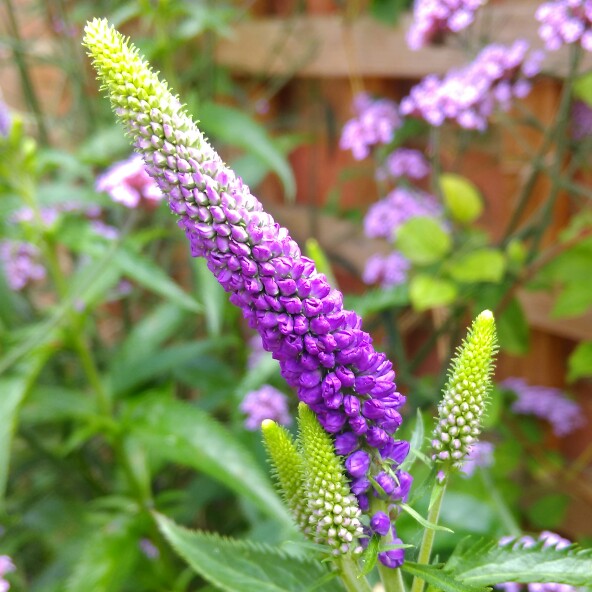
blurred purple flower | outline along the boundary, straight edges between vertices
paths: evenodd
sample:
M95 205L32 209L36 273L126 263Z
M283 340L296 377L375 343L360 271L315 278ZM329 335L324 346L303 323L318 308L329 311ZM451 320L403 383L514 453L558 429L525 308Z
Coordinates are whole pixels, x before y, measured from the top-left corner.
M91 227L94 232L98 235L108 240L116 240L119 236L119 230L115 227L107 224L101 220L93 220L91 223Z
M487 468L493 464L493 457L494 447L492 443L486 441L482 441L472 444L462 467L461 472L470 477L474 474L478 467L482 467Z
M160 552L158 548L154 545L150 539L146 538L142 538L138 543L141 551L149 560L157 560L160 556Z
M511 409L514 413L521 414L533 415L550 423L555 435L559 437L565 436L584 425L585 421L581 407L574 401L568 398L562 390L550 387L529 385L522 378L509 378L500 383L503 388L511 390L516 394L517 398L512 404Z
M95 190L108 193L113 201L121 203L129 208L136 208L142 200L153 203L161 200L163 196L161 191L145 170L142 158L138 155L133 155L126 160L116 163L104 173L97 178Z
M9 109L7 105L0 98L0 136L7 137L11 128L12 120L11 114Z
M523 547L528 548L532 547L539 542L544 541L543 548L553 547L559 550L571 545L571 541L568 540L555 533L548 531L544 531L540 533L538 540L528 535L521 537L517 539L511 536L503 537L499 542L500 546L512 545L512 548L518 548ZM496 585L496 588L509 592L519 592L526 590L529 592L577 592L578 589L567 584L551 583L533 583L524 585L513 582Z
M392 141L396 129L400 127L401 121L395 102L385 99L372 99L367 93L360 93L354 100L355 117L346 122L342 131L339 147L343 150L351 150L355 160L362 160L369 155L371 147L378 144L387 144Z
M46 277L46 272L45 267L38 262L39 254L39 250L34 245L25 242L9 241L2 241L0 244L0 261L4 269L4 273L10 289L14 291L19 291L28 285L30 281L41 280Z
M592 107L586 102L580 100L576 100L572 102L571 111L571 135L574 140L579 141L584 139L592 135Z
M471 64L460 69L451 70L442 80L435 75L429 75L413 88L408 96L401 101L400 110L401 114L419 117L434 126L440 126L447 120L456 122L462 127L467 129L486 130L488 123L488 119L496 108L504 110L509 109L513 98L523 98L530 92L531 84L529 79L539 73L543 54L539 51L528 53L528 43L523 40L517 40L509 48L495 43L485 47Z
M3 578L6 574L15 570L14 564L12 560L9 556L5 555L0 555L0 592L7 592L10 588L10 583Z
M387 255L375 254L368 259L362 277L363 281L369 285L381 283L380 284L383 289L387 289L404 283L407 279L407 274L410 267L410 261L398 251L393 251Z
M409 219L419 216L430 216L437 217L442 215L443 210L434 196L416 189L399 187L390 192L386 197L371 206L364 219L364 227L366 235L370 238L385 238L391 241L399 227Z
M392 153L386 158L385 162L377 171L376 177L380 180L391 178L407 177L413 179L420 179L426 177L430 171L430 166L425 157L420 151L406 148L399 148Z
M413 15L413 21L407 35L407 43L412 50L417 50L433 42L442 41L446 33L457 33L466 28L473 22L475 13L488 0L415 0Z
M541 24L539 28L539 35L544 42L547 50L552 51L558 50L565 44L579 43L586 51L592 51L592 3L588 0L554 0L541 4L536 11L535 17Z
M247 360L247 369L251 370L257 367L262 360L266 357L269 357L269 353L264 349L263 343L260 334L256 334L249 338L248 343L248 348L249 352Z
M282 425L289 425L292 420L288 406L288 400L285 394L270 385L263 385L260 389L247 393L240 405L240 410L246 414L245 427L249 430L254 431L258 430L265 419L270 419Z
M101 213L101 208L96 204L87 204L82 202L70 201L53 204L53 205L39 208L41 224L46 227L51 227L56 221L61 213L67 213L82 214L90 218L97 218ZM10 221L20 223L30 223L34 221L36 216L32 208L27 206L18 209L9 217Z

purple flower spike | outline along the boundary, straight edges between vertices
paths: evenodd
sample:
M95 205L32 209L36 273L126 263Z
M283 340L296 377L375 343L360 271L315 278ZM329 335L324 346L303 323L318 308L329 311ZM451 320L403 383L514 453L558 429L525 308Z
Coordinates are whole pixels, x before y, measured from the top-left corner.
M362 449L351 454L345 461L345 466L348 472L352 477L357 478L362 477L367 475L371 460L370 454Z
M361 318L354 312L343 309L343 295L330 286L325 276L317 271L313 261L305 257L286 229L280 226L209 144L178 100L131 46L103 20L94 19L85 29L85 44L90 52L102 83L143 160L147 172L154 180L188 239L192 255L204 257L209 268L252 328L260 334L263 347L279 362L282 376L312 410L325 430L337 438L345 434L364 435L357 443L362 449L352 452L344 463L351 479L380 471L381 458L379 453L389 442L400 421L395 413L406 401L396 390L394 369L383 353L375 352L370 335L363 331ZM363 133L361 144L364 150L375 144L390 142L400 121L396 107L391 104L369 102L365 98L359 128ZM363 412L373 398L381 400L367 416ZM357 499L362 509L367 508L368 499L362 493Z
M370 524L373 531L374 531L382 536L386 536L391 528L391 523L389 518L387 514L383 512L379 511L374 514L371 519Z
M395 441L391 440L388 444L383 447L380 451L382 458L386 459L388 458L395 462L398 465L402 463L408 455L410 448L409 442L405 441Z
M358 436L352 432L345 432L335 437L335 450L338 455L346 456L354 451L358 446Z

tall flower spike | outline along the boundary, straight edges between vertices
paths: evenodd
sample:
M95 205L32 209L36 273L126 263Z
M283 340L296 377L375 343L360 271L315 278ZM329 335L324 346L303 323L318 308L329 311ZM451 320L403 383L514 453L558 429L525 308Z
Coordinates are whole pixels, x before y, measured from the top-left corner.
M334 556L352 551L357 554L363 551L357 540L363 533L361 524L359 520L360 512L355 496L351 493L341 461L337 455L331 438L318 422L313 412L304 404L300 402L299 409L300 443L305 464L305 486L309 512L309 528L306 532L315 542L332 546Z
M374 461L369 465L370 478L379 473L384 462L388 462L394 473L409 449L394 441L393 435L401 423L400 408L406 399L396 391L392 365L385 355L374 350L371 337L361 329L361 319L357 314L343 309L342 293L330 287L325 276L317 271L312 260L302 256L298 246L270 215L264 212L261 204L211 147L176 98L124 38L104 20L96 19L86 25L84 42L117 114L144 160L148 172L156 181L190 241L192 255L205 257L209 268L254 329L261 335L264 348L279 361L282 375L297 392L299 398L313 410L324 429L335 436L337 453L347 455L359 449L367 451ZM367 501L367 493L359 493L357 499ZM390 501L397 502L396 491Z
M451 465L455 468L460 469L467 457L471 446L476 442L481 430L481 420L491 387L491 378L497 346L494 317L490 310L485 310L475 319L466 339L458 349L456 357L453 359L443 398L438 407L439 418L435 428L432 444L435 450L434 459Z
M310 513L307 508L307 500L304 486L305 480L303 459L289 433L286 429L269 419L265 419L261 425L264 442L273 467L278 484L283 497L299 528L304 532L308 527Z

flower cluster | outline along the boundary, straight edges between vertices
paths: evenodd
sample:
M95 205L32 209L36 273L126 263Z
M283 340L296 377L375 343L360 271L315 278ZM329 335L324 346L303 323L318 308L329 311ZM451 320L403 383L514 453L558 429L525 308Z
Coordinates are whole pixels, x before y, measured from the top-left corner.
M10 557L6 555L0 555L0 592L7 592L10 588L10 583L3 578L6 574L15 570L15 566Z
M387 196L370 207L364 219L364 228L366 236L370 238L385 238L389 240L393 239L399 227L411 218L421 216L440 217L444 211L434 196L416 189L399 187L391 191Z
M46 275L45 267L38 261L40 254L39 249L31 243L12 241L2 241L0 244L0 262L4 269L4 273L10 289L14 291L19 291L26 287L31 281L36 281L45 279Z
M401 120L396 106L393 102L386 99L372 99L367 93L361 93L354 98L354 108L357 116L345 123L340 140L340 148L344 150L351 150L355 160L362 160L368 156L372 147L378 144L387 144L391 142L395 132L401 126Z
M531 548L543 540L543 548L553 547L558 550L570 546L572 542L551 531L544 531L540 533L538 540L528 535L521 537L517 540L510 536L500 539L499 544L503 546L512 544L512 548L519 547ZM528 592L578 592L576 588L567 584L551 583L533 583L525 585L514 582L509 582L495 586L505 592L521 592L525 590Z
M10 221L20 223L32 223L36 222L37 215L42 226L47 227L53 226L59 218L60 214L65 213L69 213L82 214L91 219L97 219L101 214L101 208L96 204L86 204L82 202L70 201L66 201L42 207L36 212L28 206L20 208L10 215Z
M393 251L387 255L376 254L370 257L366 263L362 278L365 283L370 285L379 283L384 290L402 284L406 281L408 272L410 268L410 263L408 259L398 251Z
M386 158L385 162L377 171L377 179L382 180L393 178L407 177L411 179L421 179L427 176L430 172L430 168L429 164L424 156L420 151L406 148L399 148L392 153Z
M500 383L501 386L514 392L518 398L513 402L511 408L514 413L521 414L533 415L550 423L555 435L559 437L566 436L586 423L582 416L582 409L576 402L568 398L562 390L550 387L529 385L522 378L509 378Z
M289 425L291 422L291 417L289 411L287 398L281 391L270 385L263 385L262 387L254 391L247 393L240 405L240 410L246 414L245 427L249 430L253 431L258 430L264 420L270 419L282 425Z
M486 130L488 123L488 119L496 108L508 110L514 97L523 98L530 92L531 84L530 79L539 73L543 54L539 51L528 53L528 42L517 39L510 48L499 44L492 44L483 49L472 63L463 68L451 71L442 79L434 75L429 75L411 90L410 95L403 99L400 105L400 112L405 115L417 116L436 126L442 125L446 120L455 121L462 127L467 129Z
M230 300L241 309L250 326L260 333L264 347L279 361L282 375L297 391L299 398L313 410L324 429L334 435L337 453L347 455L346 466L353 480L370 476L376 480L385 466L389 467L383 492L394 501L401 498L401 489L410 478L396 468L408 450L408 444L395 441L393 435L402 422L399 410L406 400L396 389L392 365L385 355L374 350L371 337L361 329L361 318L354 312L343 310L342 293L330 287L325 276L317 271L313 261L302 256L298 246L285 229L275 222L249 190L211 147L177 100L131 47L103 20L96 19L86 26L85 42L118 116L124 122L151 175L157 182L190 242L192 255L205 257L209 268L230 296ZM375 136L382 139L393 126L393 119Z
M163 197L162 192L146 171L141 156L134 155L126 160L116 163L105 172L97 178L96 187L97 191L108 193L112 200L122 204L129 208L136 208L144 200L148 203L154 203L160 201Z
M541 4L536 11L535 17L541 24L539 28L539 35L544 42L547 50L552 51L558 50L565 44L579 43L586 51L592 51L592 4L587 0L554 0Z
M441 41L447 33L457 33L466 28L474 21L475 12L488 0L415 0L412 25L407 33L407 43L411 49L417 50L431 43Z
M493 358L497 350L495 324L492 313L486 309L476 318L466 338L452 362L447 383L444 390L444 395L438 407L438 419L434 431L432 443L434 450L433 459L460 469L467 458L470 449L476 442L481 430L481 421L491 386L491 376L493 369Z

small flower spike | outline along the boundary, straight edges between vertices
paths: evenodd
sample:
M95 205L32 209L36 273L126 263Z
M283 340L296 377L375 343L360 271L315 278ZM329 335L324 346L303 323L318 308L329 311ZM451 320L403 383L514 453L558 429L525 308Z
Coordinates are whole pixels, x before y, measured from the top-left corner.
M434 432L432 444L435 451L434 460L451 465L460 470L468 455L471 447L477 440L481 430L481 420L491 387L491 378L497 346L494 317L491 311L485 310L476 318L463 344L458 348L456 357L453 359L443 398L438 407L438 419Z
M307 499L304 485L305 481L304 464L303 459L287 429L279 425L271 419L265 419L261 424L264 443L273 467L275 476L282 495L296 523L303 532L308 528L309 518L310 513L307 508Z
M332 439L322 427L311 410L304 404L300 402L299 409L300 443L305 465L307 501L310 513L308 534L315 542L332 546L334 556L350 552L361 553L362 549L358 541L363 532L359 518L360 512L355 496L351 493L341 461L336 454Z

